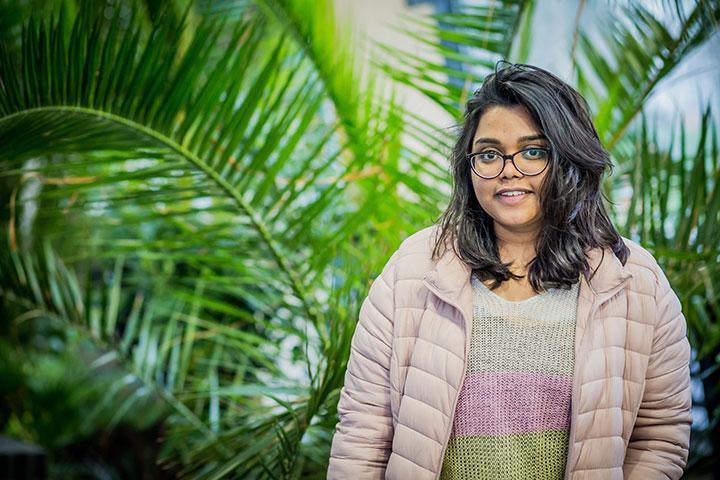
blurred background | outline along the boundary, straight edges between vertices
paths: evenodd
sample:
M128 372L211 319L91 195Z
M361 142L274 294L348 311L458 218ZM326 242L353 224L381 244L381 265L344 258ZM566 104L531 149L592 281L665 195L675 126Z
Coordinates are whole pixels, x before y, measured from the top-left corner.
M447 160L467 98L500 59L546 67L577 88L589 102L598 131L616 166L602 185L608 207L621 234L642 244L657 257L683 304L692 350L693 424L687 479L720 479L720 371L720 177L718 143L720 80L720 3L714 1L226 0L0 1L0 467L0 477L110 479L325 478L338 399L359 308L371 282L403 238L434 222L447 204L451 186Z

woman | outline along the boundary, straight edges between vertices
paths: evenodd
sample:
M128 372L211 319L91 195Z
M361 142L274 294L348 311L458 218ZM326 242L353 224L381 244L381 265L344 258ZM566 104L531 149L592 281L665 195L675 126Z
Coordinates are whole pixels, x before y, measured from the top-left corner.
M636 243L619 235L603 206L600 188L602 175L612 165L592 123L586 102L576 91L549 72L529 65L510 65L489 76L467 104L464 123L451 158L454 183L451 204L438 223L409 236L389 260L362 305L338 407L340 419L332 443L328 478L335 479L645 479L680 478L687 460L691 424L689 376L690 349L680 302L653 256Z

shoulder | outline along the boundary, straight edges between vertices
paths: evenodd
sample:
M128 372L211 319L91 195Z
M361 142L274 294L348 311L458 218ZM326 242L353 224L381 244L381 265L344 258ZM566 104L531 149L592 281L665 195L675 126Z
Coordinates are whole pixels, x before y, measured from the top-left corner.
M621 237L624 243L630 251L627 263L639 268L652 269L656 268L657 262L653 254L640 244L632 240L625 237Z
M425 254L430 255L435 244L436 236L439 232L439 226L435 224L424 228L423 228L410 235L402 241L397 251L399 257L403 257L409 255Z
M667 283L667 279L655 256L649 251L638 243L625 237L621 237L630 252L625 266L633 276L631 283L637 289L645 293L653 295L657 294L657 286Z
M435 245L440 226L436 224L429 226L416 231L405 238L397 249L392 255L388 261L388 265L399 274L400 278L406 279L413 278L421 278L425 272L433 267L432 253Z

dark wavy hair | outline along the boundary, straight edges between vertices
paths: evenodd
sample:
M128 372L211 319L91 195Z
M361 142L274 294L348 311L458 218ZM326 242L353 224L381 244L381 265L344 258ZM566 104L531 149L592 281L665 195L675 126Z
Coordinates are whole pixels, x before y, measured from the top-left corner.
M589 248L609 246L624 266L630 251L610 220L603 203L601 183L604 172L613 168L608 152L604 149L591 119L587 102L577 91L548 71L527 64L513 64L499 69L506 61L499 61L494 72L487 76L482 85L467 102L464 116L450 160L453 179L453 191L449 205L436 222L440 224L433 252L433 259L438 259L450 243L458 256L472 268L473 274L482 280L494 280L491 288L496 288L505 280L524 278L509 271L510 263L501 263L492 218L481 207L474 193L469 162L467 158L481 115L489 108L495 106L524 106L549 140L551 151L549 170L538 193L543 219L535 244L536 256L528 265L529 283L536 292L550 288L568 288L579 281L581 273L592 279L585 253Z

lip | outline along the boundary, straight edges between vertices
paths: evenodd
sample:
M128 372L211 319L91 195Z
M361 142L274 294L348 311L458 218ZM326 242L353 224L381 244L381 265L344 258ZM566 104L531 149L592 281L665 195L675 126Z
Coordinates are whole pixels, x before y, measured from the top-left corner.
M515 205L520 203L526 200L532 193L526 190L516 189L516 191L523 191L527 192L523 195L513 196L503 196L499 194L499 193L495 195L499 202L503 203L505 205ZM505 191L512 191L510 190L502 190Z
M514 188L503 188L496 192L496 195L498 195L505 192L514 191L520 191L524 192L533 193L529 190L524 188L516 187Z

